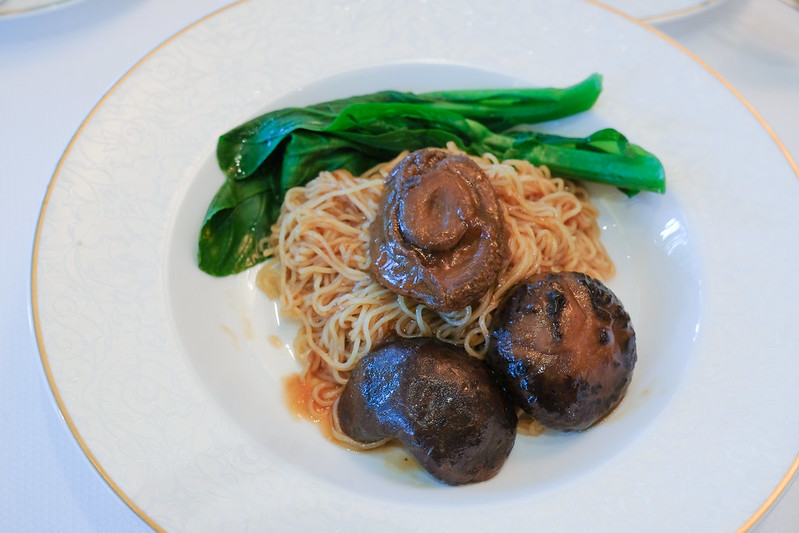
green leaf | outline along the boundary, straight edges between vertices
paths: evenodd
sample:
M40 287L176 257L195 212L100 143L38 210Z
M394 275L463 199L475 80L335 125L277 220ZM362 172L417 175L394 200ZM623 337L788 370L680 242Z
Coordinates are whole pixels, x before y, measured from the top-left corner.
M259 241L270 234L272 225L278 220L283 194L276 186L279 182L269 175L279 176L275 169L265 165L247 180L227 179L213 199L204 219L199 240L198 265L203 271L216 276L224 276L245 270L265 259L257 250Z
M595 73L582 82L567 88L532 88L459 91L447 91L424 93L423 97L439 100L435 106L461 113L464 117L479 121L485 126L493 131L500 132L519 124L533 124L566 117L591 109L602 91L602 75Z
M464 118L476 120L494 131L501 131L517 124L531 124L565 117L589 109L600 95L602 79L599 74L593 74L585 80L568 88L533 88L478 90L458 90L417 94L395 91L384 91L325 102L302 108L293 107L280 109L261 115L222 135L217 144L217 156L220 167L227 176L239 179L246 178L258 168L290 133L299 129L323 132L344 109L354 104L377 103L403 103L458 113Z
M657 157L640 147L631 143L620 133L613 129L604 129L584 138L570 138L532 132L514 133L514 144L510 149L497 156L502 158L527 160L536 165L545 165L550 168L553 175L608 184L633 192L644 190L661 193L665 192L665 172L661 163Z

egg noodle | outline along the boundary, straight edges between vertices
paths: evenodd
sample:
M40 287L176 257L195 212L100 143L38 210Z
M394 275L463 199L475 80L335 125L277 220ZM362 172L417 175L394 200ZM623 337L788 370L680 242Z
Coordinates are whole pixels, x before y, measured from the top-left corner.
M614 274L615 268L599 239L598 210L590 203L587 190L572 181L551 177L548 169L518 160L499 161L492 155L470 156L487 175L495 190L506 221L506 236L509 240L510 258L500 271L496 285L471 306L456 312L442 313L395 294L377 283L369 273L370 225L375 216L386 176L407 152L356 177L345 170L324 172L306 185L287 191L279 218L260 248L268 258L258 274L258 286L271 297L279 300L282 315L298 320L301 326L294 344L295 356L303 366L299 378L309 391L307 410L314 418L327 417L357 361L389 336L431 336L463 346L469 354L482 359L486 353L492 313L506 292L515 284L537 273L551 271L579 271L604 281ZM453 143L443 151L462 154Z

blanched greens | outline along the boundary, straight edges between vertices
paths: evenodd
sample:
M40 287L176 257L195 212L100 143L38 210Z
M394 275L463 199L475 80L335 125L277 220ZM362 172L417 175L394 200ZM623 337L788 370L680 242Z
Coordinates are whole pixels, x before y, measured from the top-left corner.
M665 188L663 167L657 158L612 129L604 129L584 138L568 138L511 128L565 117L587 110L594 104L601 91L601 75L593 74L581 83L567 88L445 91L417 94L393 91L386 91L322 103L302 108L285 108L262 115L220 136L217 148L217 160L227 178L207 209L200 236L198 259L200 268L210 274L222 276L243 271L264 259L256 249L258 241L268 235L279 213L287 189L307 183L322 171L344 168L357 175L380 162L392 159L401 151L446 145L450 140L467 152L478 156L490 151L500 159L525 159L537 165L548 165L555 175L608 183L633 192L643 190L663 192Z

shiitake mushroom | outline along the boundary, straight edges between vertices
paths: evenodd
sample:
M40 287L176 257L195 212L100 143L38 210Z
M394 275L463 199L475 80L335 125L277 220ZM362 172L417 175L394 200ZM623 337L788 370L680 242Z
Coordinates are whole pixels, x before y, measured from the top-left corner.
M373 443L388 437L397 438L429 473L445 484L458 485L483 481L493 477L504 463L514 444L517 421L515 409L494 380L485 362L470 356L462 348L431 338L392 340L362 358L352 373L336 405L336 413L340 429L353 440L363 443Z
M635 333L628 314L615 294L601 282L583 273L563 272L542 274L514 287L505 297L492 320L491 344L487 359L498 380L520 407L545 427L560 430L583 430L597 423L616 407L627 390L637 358Z

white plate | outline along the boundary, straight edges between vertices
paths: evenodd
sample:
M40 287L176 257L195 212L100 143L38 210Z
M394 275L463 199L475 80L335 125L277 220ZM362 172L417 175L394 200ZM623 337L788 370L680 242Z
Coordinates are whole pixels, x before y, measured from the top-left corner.
M798 329L793 326L799 255L792 232L799 226L799 184L793 163L759 120L722 81L653 31L591 3L557 0L523 3L505 0L464 8L460 2L326 3L298 0L289 4L253 1L235 4L186 29L145 58L105 96L77 132L56 171L44 202L34 247L33 312L43 363L59 406L82 448L111 486L149 525L170 531L231 530L493 530L498 526L549 526L559 530L729 531L762 514L762 505L795 468L799 426L790 423L799 407ZM253 286L253 272L222 279L208 277L195 267L197 231L208 202L223 178L212 157L218 135L264 110L386 88L419 90L506 85L568 85L595 71L603 73L606 87L593 111L545 126L566 135L581 135L612 125L661 157L668 173L667 195L642 194L630 200L610 188L594 187L605 241L620 270L611 285L631 312L639 339L639 362L626 400L610 419L587 433L519 439L502 473L489 482L455 489L438 485L417 469L404 468L395 452L356 454L331 444L312 424L292 418L282 400L282 377L296 369L289 348L273 344L274 335L290 345L293 327L276 319L276 307Z
M605 0L601 2L608 6L621 11L626 14L639 19L650 24L654 24L696 14L721 3L724 0Z

